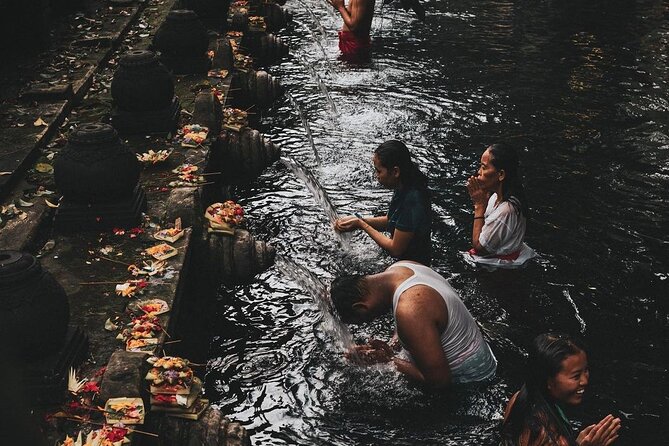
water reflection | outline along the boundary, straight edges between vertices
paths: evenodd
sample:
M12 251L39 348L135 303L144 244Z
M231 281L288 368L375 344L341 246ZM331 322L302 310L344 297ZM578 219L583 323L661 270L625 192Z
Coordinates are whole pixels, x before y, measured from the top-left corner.
M449 278L481 325L499 361L499 376L491 385L448 398L424 394L388 368L361 369L343 362L342 345L305 285L280 266L269 270L252 285L221 290L206 383L208 397L252 432L254 444L350 445L355 444L495 444L495 429L507 397L521 383L524 346L538 333L554 328L582 334L591 350L591 397L573 418L586 423L618 409L625 420L620 445L663 443L659 419L667 414L666 387L669 264L666 260L669 188L669 62L669 9L664 1L547 1L543 2L471 1L430 3L425 25L387 7L374 21L374 63L353 68L337 61L337 20L321 0L306 0L290 4L298 25L286 38L295 57L270 71L286 85L308 124L309 132L288 100L277 105L263 121L264 131L313 176L312 186L326 195L332 212L385 213L390 193L378 188L372 176L370 155L381 141L395 137L406 141L433 186L435 268ZM376 273L391 262L367 237L353 235L349 250L342 250L322 205L295 170L278 163L252 184L234 190L247 211L253 232L275 245L280 255L295 265L292 272L327 283L342 272ZM524 270L491 273L472 270L457 253L468 248L471 228L471 205L464 186L484 146L502 140L520 146L531 211L527 240L542 256ZM351 330L352 339L391 335L392 321L388 318ZM320 163L313 163L316 147Z

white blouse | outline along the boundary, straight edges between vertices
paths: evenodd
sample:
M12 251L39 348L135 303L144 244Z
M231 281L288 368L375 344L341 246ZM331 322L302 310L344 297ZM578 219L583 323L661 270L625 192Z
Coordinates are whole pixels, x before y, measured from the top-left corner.
M498 195L494 192L489 199L485 213L484 225L479 236L479 243L490 254L482 256L476 254L464 253L466 260L479 264L491 265L508 268L515 268L522 265L528 260L536 256L535 252L528 246L524 242L526 227L526 218L518 212L511 202L507 200L495 205ZM515 260L498 258L498 257L516 253L520 253Z

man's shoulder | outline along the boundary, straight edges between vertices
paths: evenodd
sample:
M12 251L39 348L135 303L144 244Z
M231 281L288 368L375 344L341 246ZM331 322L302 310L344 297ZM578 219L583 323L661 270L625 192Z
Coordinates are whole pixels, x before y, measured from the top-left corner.
M443 308L443 299L439 293L433 288L427 285L419 284L411 287L403 292L397 306L396 313L397 317L405 316L410 317L414 315L433 315Z

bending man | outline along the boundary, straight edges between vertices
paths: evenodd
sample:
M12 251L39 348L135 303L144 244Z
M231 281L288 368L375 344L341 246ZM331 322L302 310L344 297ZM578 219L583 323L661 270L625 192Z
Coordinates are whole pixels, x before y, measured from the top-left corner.
M339 47L342 54L343 58L350 60L361 60L369 57L371 48L370 35L371 24L374 12L375 0L332 0L329 1L342 17L344 23L339 33Z
M496 360L478 328L476 322L456 292L441 275L426 266L411 261L402 261L394 264L381 273L365 276L346 276L335 279L330 288L333 304L344 323L361 323L371 321L392 309L395 322L397 343L391 341L391 345L379 340L372 340L368 344L356 346L348 354L349 358L363 363L393 362L397 369L411 379L435 388L443 388L455 383L482 381L493 377L496 369Z

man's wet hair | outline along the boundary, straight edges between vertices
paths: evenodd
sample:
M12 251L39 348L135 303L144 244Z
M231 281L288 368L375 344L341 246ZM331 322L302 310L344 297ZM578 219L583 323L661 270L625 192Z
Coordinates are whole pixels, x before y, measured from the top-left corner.
M331 298L333 306L337 312L342 322L349 323L356 323L358 319L352 308L354 304L361 301L363 297L368 291L366 280L364 275L348 275L337 278L332 282L330 290Z

